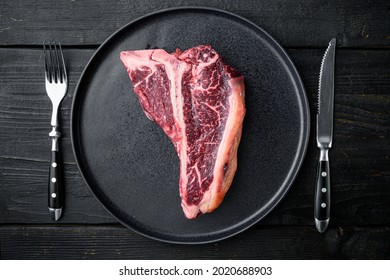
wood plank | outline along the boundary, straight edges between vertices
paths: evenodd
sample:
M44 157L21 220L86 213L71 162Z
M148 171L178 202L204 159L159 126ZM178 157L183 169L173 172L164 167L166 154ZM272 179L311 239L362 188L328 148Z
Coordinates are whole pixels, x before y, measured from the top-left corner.
M319 3L315 0L304 1L272 0L261 1L253 0L244 1L198 0L195 5L223 9L245 17L260 26L273 36L284 46L317 47L326 46L332 36L337 38L341 47L390 47L390 22L389 18L390 2L386 0L375 1L375 5L366 0L350 1L341 1L333 0ZM61 40L62 44L77 45L99 45L114 32L127 23L148 13L163 9L180 6L191 6L195 3L190 0L164 0L160 1L154 0L146 1L142 0L124 1L117 0L108 2L104 0L62 1L53 2L49 0L24 1L20 0L1 0L0 5L0 45L40 44L44 41L53 40Z
M148 239L122 227L91 226L71 227L39 227L2 226L0 235L1 247L1 259L388 259L390 250L390 228L331 227L324 234L320 234L312 227L269 227L249 230L229 239L212 244L197 246L169 244Z
M332 192L332 224L337 225L390 225L390 187L390 144L388 133L390 126L389 108L390 104L390 51L372 50L340 50L337 54L334 146L330 152L333 187ZM0 153L0 223L51 223L46 209L47 183L50 141L48 136L51 105L44 91L42 50L3 48L0 53ZM314 133L319 65L324 51L313 49L288 49L289 52L301 75L307 91L311 112L311 134L307 154L300 173L287 196L275 210L258 225L313 225L313 204L315 173L318 155ZM64 49L70 78L70 87L61 109L62 135L62 145L65 164L66 209L60 223L116 223L116 220L105 211L90 193L78 172L71 149L69 130L69 122L71 103L75 86L86 63L95 50L81 49Z

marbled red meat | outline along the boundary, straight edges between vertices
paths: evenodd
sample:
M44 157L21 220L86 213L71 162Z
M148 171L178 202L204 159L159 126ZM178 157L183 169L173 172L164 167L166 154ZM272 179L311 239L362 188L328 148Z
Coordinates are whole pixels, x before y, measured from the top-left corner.
M180 160L180 177L179 184L183 210L187 218L195 218L201 214L213 211L220 205L231 184L237 168L237 150L241 138L242 126L245 113L244 88L244 78L233 68L225 63L214 49L207 45L201 45L182 52L178 50L171 54L162 49L127 51L121 52L120 57L125 66L146 116L157 123L171 140L174 145Z

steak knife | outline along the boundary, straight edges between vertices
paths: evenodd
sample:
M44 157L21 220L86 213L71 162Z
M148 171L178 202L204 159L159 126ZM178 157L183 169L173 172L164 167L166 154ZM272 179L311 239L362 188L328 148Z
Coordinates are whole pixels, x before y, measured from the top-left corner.
M316 135L317 145L320 150L320 152L315 190L314 213L316 229L321 233L325 232L328 226L330 218L330 172L328 150L332 147L333 129L334 94L334 74L335 54L336 40L334 37L330 42L324 54L321 65L319 81L318 98L318 112L316 120L317 131Z

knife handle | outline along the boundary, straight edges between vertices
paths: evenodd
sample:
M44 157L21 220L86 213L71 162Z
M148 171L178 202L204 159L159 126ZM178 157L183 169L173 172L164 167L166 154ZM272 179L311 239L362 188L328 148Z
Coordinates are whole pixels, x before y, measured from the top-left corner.
M320 160L318 166L316 185L315 195L314 212L315 222L317 230L322 233L327 229L329 223L330 215L330 179L329 160Z
M60 154L58 148L58 140L60 133L56 131L56 136L52 140L52 148L50 166L48 188L48 204L49 212L53 220L57 221L61 217L62 211L63 201L62 174L62 166L60 158Z

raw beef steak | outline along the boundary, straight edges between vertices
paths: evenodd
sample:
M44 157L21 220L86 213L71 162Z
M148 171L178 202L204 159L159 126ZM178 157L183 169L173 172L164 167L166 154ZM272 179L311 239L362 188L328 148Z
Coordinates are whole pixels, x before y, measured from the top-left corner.
M182 201L182 207L186 217L191 219L216 209L222 201L231 184L237 168L237 151L241 136L242 126L245 113L244 88L244 78L234 69L225 63L211 46L201 45L182 52L178 50L171 55L162 49L127 51L121 52L120 57L134 86L134 92L138 95L140 103L147 117L157 123L164 131L173 143L180 159L180 194Z

